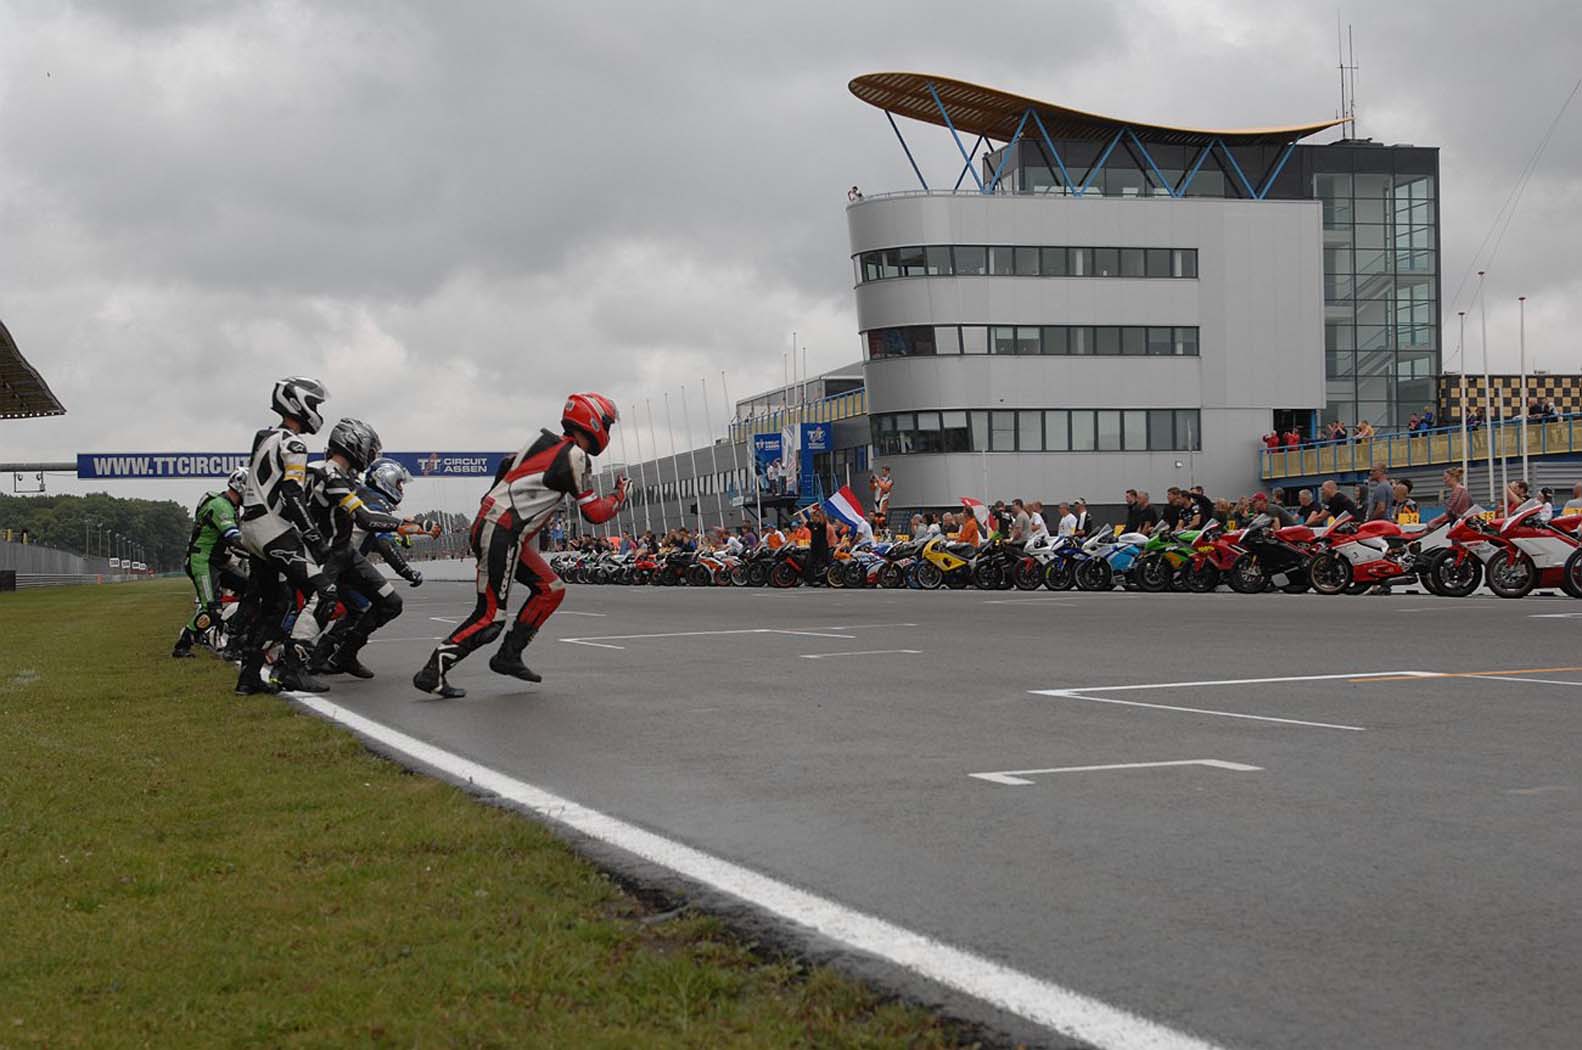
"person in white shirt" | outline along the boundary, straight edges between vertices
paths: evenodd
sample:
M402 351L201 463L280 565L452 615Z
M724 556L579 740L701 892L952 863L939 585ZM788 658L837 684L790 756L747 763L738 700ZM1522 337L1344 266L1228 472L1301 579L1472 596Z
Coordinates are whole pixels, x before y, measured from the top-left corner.
M1073 505L1073 514L1076 519L1075 535L1079 538L1086 538L1089 534L1091 527L1090 515L1084 499L1078 499Z
M1060 516L1058 526L1058 535L1062 537L1075 537L1078 524L1077 516L1072 513L1068 504L1062 503L1058 507Z
M1027 504L1027 509L1029 516L1029 525L1025 539L1027 543L1032 543L1046 541L1050 534L1046 521L1042 514L1043 506L1040 501L1033 501Z

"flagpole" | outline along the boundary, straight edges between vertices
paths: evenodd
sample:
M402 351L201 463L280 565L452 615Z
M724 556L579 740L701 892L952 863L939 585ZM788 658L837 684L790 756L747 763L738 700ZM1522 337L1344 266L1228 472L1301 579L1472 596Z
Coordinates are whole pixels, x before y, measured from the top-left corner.
M681 500L681 488L679 472L679 460L674 439L674 430L667 390L663 395L667 420L667 428L672 455L672 464L678 504L678 527L684 529L686 517Z
M1484 374L1484 389L1485 431L1488 438L1486 452L1489 490L1491 506L1497 508L1503 513L1503 493L1497 498L1495 494L1493 418L1491 394L1491 384L1487 354L1486 300L1484 296L1485 271L1478 271L1479 283L1477 293L1480 309L1481 340Z
M629 472L633 469L629 456L625 439L626 427L620 426L619 431L621 446L621 454L624 468ZM626 509L632 520L632 530L635 534L637 530L636 519L636 503L632 502L630 490ZM619 523L619 512L616 517ZM630 483L630 474L628 476Z
M725 396L725 409L731 416L732 422L736 417L736 405L731 404L731 389L725 380L725 368L720 368L720 390ZM736 454L736 436L731 435L731 470L736 472L737 479L742 475L742 465ZM758 494L758 528L763 527L764 511L764 500L763 493ZM753 462L753 492L758 492L758 463ZM743 492L742 504L747 504L747 493ZM729 433L729 424L726 424L726 433Z
M721 534L725 534L726 526L723 505L724 486L720 483L717 455L717 444L713 437L711 416L708 399L706 378L699 378L702 391L706 433L710 444L710 464L716 490L717 504Z
M645 399L649 419L651 451L655 458L656 484L658 499L660 504L662 523L662 531L668 534L668 515L664 494L660 455L658 448L651 399Z
M1525 351L1525 296L1518 297L1520 313L1519 341L1520 347L1520 378L1521 394L1519 406L1521 412L1520 421L1520 437L1522 464L1521 476L1531 487L1532 483L1529 472L1529 446L1527 428L1529 412L1529 404L1527 390L1527 367Z
M698 483L698 471L695 446L690 433L690 417L684 384L680 389L682 403L686 441L689 447L689 457L693 474L694 504L697 508L698 530L700 537L705 533L706 529L702 507L702 501Z
M1460 326L1460 335L1458 345L1458 353L1460 357L1460 381L1459 385L1462 464L1463 484L1468 484L1469 461L1467 410L1466 362L1465 357L1465 322L1466 310L1458 311Z

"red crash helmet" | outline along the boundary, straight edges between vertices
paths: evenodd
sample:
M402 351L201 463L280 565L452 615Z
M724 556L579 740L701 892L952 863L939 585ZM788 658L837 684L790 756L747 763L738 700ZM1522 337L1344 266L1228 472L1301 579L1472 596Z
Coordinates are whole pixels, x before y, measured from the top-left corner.
M568 396L564 408L561 422L564 429L580 431L590 439L593 453L598 454L605 450L610 438L610 428L618 421L618 411L614 403L598 393L575 393Z

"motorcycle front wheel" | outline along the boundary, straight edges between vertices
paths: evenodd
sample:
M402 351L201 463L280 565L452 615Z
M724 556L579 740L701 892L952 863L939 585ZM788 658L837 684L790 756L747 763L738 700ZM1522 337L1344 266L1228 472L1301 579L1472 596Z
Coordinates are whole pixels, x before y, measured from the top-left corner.
M1214 591L1220 583L1220 573L1216 566L1207 561L1197 565L1188 567L1185 572L1185 582L1188 589L1195 593L1208 593Z
M878 586L885 589L896 589L904 586L906 579L906 574L900 566L894 563L887 563L880 568L877 579Z
M1043 571L1043 582L1045 587L1053 591L1061 591L1068 590L1077 583L1077 569L1072 560L1064 558L1057 558L1049 562Z
M1001 583L1002 569L998 564L990 563L980 563L972 568L971 573L972 582L981 590L991 590L998 589Z
M944 574L937 566L930 562L919 563L915 571L915 578L918 585L923 589L931 590L938 589L944 581Z
M739 587L743 587L749 585L749 567L744 564L737 564L731 568L729 575L729 579L732 585Z
M1079 564L1074 573L1074 582L1078 589L1085 591L1111 591L1114 586L1114 573L1108 561L1102 558L1089 558Z
M687 573L687 583L692 586L703 587L713 585L713 575L707 566L699 564L691 566Z
M1233 590L1241 594L1252 594L1261 593L1269 581L1257 558L1249 554L1243 554L1233 562L1227 574L1227 581Z
M859 589L865 587L867 582L867 571L862 563L851 561L844 566L845 584L847 588Z
M1575 598L1582 598L1582 547L1568 557L1563 567L1562 582L1562 588L1566 593Z
M769 575L769 569L762 561L752 563L748 568L748 585L756 587L762 587L768 583Z
M827 567L824 574L826 583L833 589L842 589L846 587L845 565L841 563L834 563Z
M1170 588L1173 572L1168 562L1162 555L1150 554L1137 559L1133 566L1133 577L1139 589L1151 593L1162 592Z
M1043 582L1043 572L1038 562L1030 558L1024 558L1015 563L1012 573L1012 582L1017 589L1027 591L1037 589Z
M769 575L768 581L771 586L782 589L795 587L800 581L800 573L789 562L779 561Z

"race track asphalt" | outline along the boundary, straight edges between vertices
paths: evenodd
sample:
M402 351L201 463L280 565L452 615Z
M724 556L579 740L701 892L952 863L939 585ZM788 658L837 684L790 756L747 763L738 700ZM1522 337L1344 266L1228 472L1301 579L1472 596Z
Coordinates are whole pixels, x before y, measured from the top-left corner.
M336 680L329 701L602 812L1219 1045L1242 1047L1575 1048L1582 1039L1582 651L1582 604L1568 599L1092 594L576 587L525 657L546 679L536 687L492 675L481 652L452 677L470 692L462 701L427 700L408 683L435 638L472 605L468 586L431 581L366 651L375 681ZM1018 771L1206 760L1229 765L1170 765L1013 775Z

